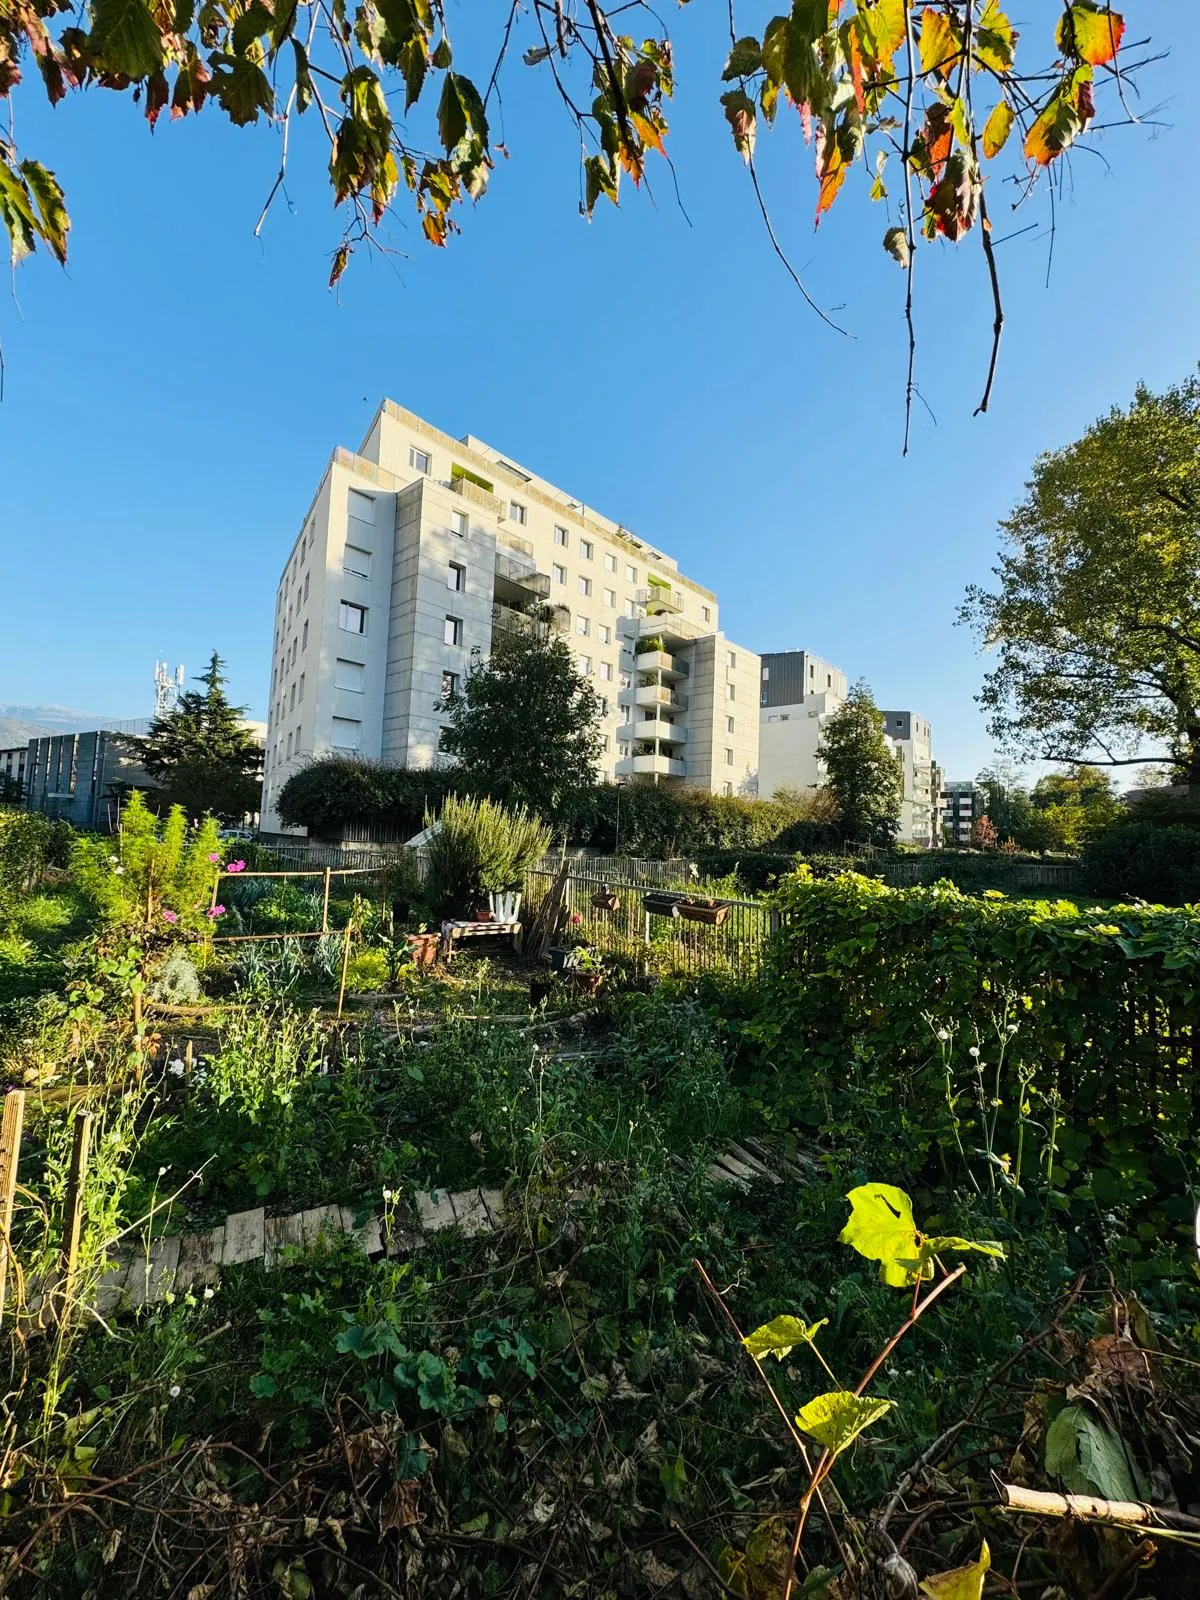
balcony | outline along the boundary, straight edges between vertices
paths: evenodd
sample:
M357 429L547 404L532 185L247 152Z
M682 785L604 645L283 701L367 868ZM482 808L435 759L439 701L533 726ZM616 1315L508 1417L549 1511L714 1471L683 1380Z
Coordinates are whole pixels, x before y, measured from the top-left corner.
M634 654L633 663L638 672L657 672L665 682L677 681L690 675L688 667L665 650L654 650Z
M632 689L633 701L636 705L646 707L664 707L672 710L686 711L688 704L687 697L661 685L649 684ZM623 697L629 699L628 690Z
M447 487L454 493L471 503L489 512L498 518L504 518L506 510L504 503L499 497L478 485L465 476L459 476L451 479Z
M567 633L570 627L570 618L568 609L560 606L538 605L525 610L495 602L492 607L492 632L511 630L526 626L532 621L538 621L558 632Z
M712 624L698 624L680 617L673 617L668 614L658 614L653 616L621 619L620 630L624 642L653 638L661 639L665 649L670 652L693 643L698 639L712 634L715 630Z
M660 754L642 754L619 759L615 765L616 777L649 776L655 777L682 778L686 775L686 765L685 761Z
M684 610L684 598L681 592L667 585L652 584L636 593L636 603L645 609L648 615L678 614Z
M548 600L551 590L550 575L538 572L535 562L530 555L502 549L498 546L495 553L495 570L494 593L498 601L520 605L536 600L543 601Z
M657 741L663 744L681 744L686 742L688 735L686 725L669 723L655 719L630 720L618 728L616 736L618 743L653 742Z

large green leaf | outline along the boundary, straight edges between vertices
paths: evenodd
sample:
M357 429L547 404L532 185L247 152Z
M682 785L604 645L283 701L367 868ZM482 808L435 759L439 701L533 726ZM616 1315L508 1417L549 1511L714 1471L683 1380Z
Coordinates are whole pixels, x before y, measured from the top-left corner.
M34 250L36 243L37 228L32 201L26 181L0 157L0 217L9 235L11 260L14 265Z
M782 1361L796 1345L803 1343L811 1344L820 1328L827 1325L828 1319L822 1319L809 1325L791 1315L780 1315L767 1324L762 1325L742 1340L749 1354L759 1359L769 1354Z
M25 160L20 169L30 193L37 204L39 219L37 225L38 231L60 263L65 263L67 256L67 236L70 226L70 220L65 207L62 190L53 172L32 160Z
M1117 1434L1082 1405L1068 1405L1059 1412L1047 1430L1045 1454L1047 1470L1062 1482L1068 1492L1096 1495L1106 1499L1132 1501L1144 1498L1145 1490L1136 1466Z
M839 1236L841 1242L850 1246L866 1258L880 1262L880 1279L896 1287L912 1283L918 1255L918 1238L910 1201L905 1192L892 1184L868 1183L855 1188L847 1196L852 1208L850 1219Z
M258 121L260 112L270 113L274 106L274 94L270 81L260 66L244 57L215 53L208 58L213 71L209 92L219 102L232 122L239 126Z
M857 1396L850 1391L840 1390L820 1395L809 1401L795 1417L796 1426L816 1439L834 1458L846 1449L860 1433L877 1421L895 1406L895 1402L889 1399Z
M89 41L90 53L101 71L137 80L147 77L163 64L163 45L160 31L145 0L94 0L92 7L92 27Z
M977 1561L943 1573L934 1575L922 1581L920 1585L921 1591L933 1600L982 1600L984 1580L991 1566L989 1545L985 1539L982 1543L980 1556Z

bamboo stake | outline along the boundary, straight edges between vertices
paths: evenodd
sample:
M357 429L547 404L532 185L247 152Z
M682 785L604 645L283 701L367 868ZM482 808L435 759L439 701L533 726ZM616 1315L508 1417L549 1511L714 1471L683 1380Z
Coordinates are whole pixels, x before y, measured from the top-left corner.
M337 1010L337 1020L341 1020L343 1012L351 936L353 923L351 918L347 923L344 933L343 948Z
M1200 1517L1191 1516L1174 1508L1156 1507L1140 1502L1113 1501L1086 1495L1039 1491L1002 1482L999 1486L1003 1501L1001 1509L1026 1514L1105 1522L1135 1527L1148 1527L1200 1533Z
M11 1248L11 1227L26 1095L23 1090L12 1089L6 1094L0 1126L0 1322L2 1322L5 1303L8 1259Z
M329 930L329 909L331 878L331 868L327 865L324 870L323 900L322 911L322 934L327 934Z
M77 1266L83 1215L84 1190L94 1116L91 1111L79 1111L75 1118L73 1144L66 1196L61 1264L62 1276L57 1294L59 1323L64 1326L69 1318Z

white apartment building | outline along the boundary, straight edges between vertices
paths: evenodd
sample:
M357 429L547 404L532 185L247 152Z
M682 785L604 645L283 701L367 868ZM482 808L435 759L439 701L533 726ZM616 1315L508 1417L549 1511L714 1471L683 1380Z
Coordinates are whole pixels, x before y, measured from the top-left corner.
M901 765L903 773L903 796L898 840L932 849L941 844L941 776L932 756L930 723L915 712L886 710L882 714L885 733Z
M262 814L263 830L278 831L277 796L288 776L311 757L342 751L418 769L438 763L443 694L460 686L475 656L489 654L494 630L513 625L522 608L535 602L572 643L580 672L592 678L603 708L601 775L612 779L644 776L733 793L754 792L758 766L757 657L720 636L716 596L679 572L675 560L471 435L458 440L385 399L356 454L338 447L331 456L284 567L277 594ZM646 641L660 641L662 649L636 651Z

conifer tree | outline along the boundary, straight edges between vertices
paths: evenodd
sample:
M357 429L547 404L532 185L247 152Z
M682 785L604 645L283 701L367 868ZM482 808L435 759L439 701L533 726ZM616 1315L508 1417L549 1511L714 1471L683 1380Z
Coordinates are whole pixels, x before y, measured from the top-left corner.
M148 774L159 782L165 802L181 805L189 816L195 818L210 812L223 821L240 822L245 815L257 811L260 799L262 752L245 723L245 707L231 705L225 691L224 663L214 650L208 669L197 678L204 691L187 691L167 715L153 720L147 737L130 740Z

